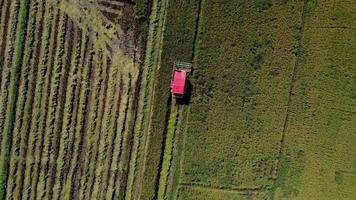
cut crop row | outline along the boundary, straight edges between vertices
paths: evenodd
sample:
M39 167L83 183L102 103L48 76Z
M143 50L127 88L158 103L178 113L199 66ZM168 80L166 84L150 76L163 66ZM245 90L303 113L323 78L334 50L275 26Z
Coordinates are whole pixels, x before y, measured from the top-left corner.
M79 77L80 65L82 57L81 55L82 49L80 48L84 47L87 40L84 38L83 40L81 33L77 27L74 27L73 34L73 44L76 44L70 52L73 56L66 56L67 60L71 60L69 70L70 68L69 75L66 85L63 87L66 87L66 96L64 101L64 105L63 118L61 132L59 132L59 137L58 156L56 160L56 173L53 179L53 199L59 199L62 186L63 182L67 180L67 175L69 165L71 158L71 148L73 140L72 134L74 131L76 121L75 121L77 114L76 103L79 96L75 94L79 83Z
M127 82L122 84L122 89L120 89L122 94L120 98L119 110L118 111L119 115L117 116L114 129L115 131L115 136L113 141L114 147L113 145L112 156L111 154L112 159L109 171L108 187L107 188L106 195L106 199L112 199L115 194L115 188L116 182L119 177L118 170L119 172L120 157L122 153L123 147L123 138L125 123L127 121L127 117L129 104L130 98L129 100L130 88Z
M4 131L5 121L7 110L9 94L9 89L11 74L11 69L13 60L13 56L17 30L18 22L18 16L20 8L20 2L17 0L9 2L11 4L10 9L10 13L7 19L8 23L7 30L4 30L4 34L6 31L6 46L2 48L5 49L3 53L4 56L2 62L1 60L3 66L1 72L2 72L1 76L0 97L0 142L2 143L4 137L3 133ZM2 152L2 147L0 150L0 159L3 159Z
M8 62L11 70L11 76L9 88L9 98L5 121L3 138L1 142L1 159L0 166L1 164L0 173L0 199L3 199L6 194L5 190L6 188L6 183L8 174L11 150L12 136L12 132L14 127L16 112L16 103L18 96L19 79L23 58L23 54L26 35L27 25L29 10L29 0L26 0L21 3L18 19L18 25L15 25L19 28L15 28L16 32L16 38L15 43L13 47L10 46L8 50L11 51L6 55L12 57L14 55L12 62Z
M104 53L106 51L99 47L94 39L94 48L98 50L95 51L95 56L93 62L93 66L96 66L94 78L94 86L92 94L89 101L90 103L90 107L88 123L88 127L86 131L86 139L85 143L86 147L85 152L85 158L83 168L79 198L84 199L90 198L91 187L93 182L94 169L96 154L96 145L99 140L99 134L97 134L100 130L100 120L103 112L102 110L105 99L104 95L105 93L105 89L103 85L106 78L106 65L103 63Z
M95 199L100 199L100 194L102 185L103 177L103 173L105 169L106 151L108 139L113 132L109 129L113 115L114 97L115 98L116 87L118 79L117 76L118 75L115 64L110 62L107 54L104 54L103 61L102 61L106 67L105 79L103 87L105 88L104 94L105 96L103 103L103 107L100 112L102 113L99 121L100 127L96 133L99 137L96 141L95 154L94 161L95 159L94 165L95 164L93 173L94 177L92 188L92 192L91 197Z
M39 171L41 164L41 159L44 137L44 133L47 116L47 111L49 100L50 86L55 52L57 45L57 40L55 40L57 34L58 22L59 19L58 10L54 8L52 4L48 3L45 3L44 17L42 26L44 27L41 35L40 54L37 61L39 65L38 73L36 81L35 80L34 102L32 106L31 121L28 139L28 149L24 179L23 193L22 198L25 199L33 199L37 198L37 184L39 177Z
M123 160L122 165L121 171L120 173L124 175L123 179L124 180L120 182L120 192L122 195L119 197L122 198L126 197L127 186L128 184L129 178L129 174L132 169L130 168L130 164L132 159L132 155L134 150L133 145L135 137L135 129L136 123L141 123L141 122L137 120L138 113L137 110L139 104L138 101L140 89L139 82L141 82L141 75L139 75L139 77L132 76L130 78L132 85L133 90L131 92L131 101L129 106L127 127L126 129L127 133L124 139L127 141L123 144L125 145L126 143L126 148L124 148L125 152L124 151L121 160ZM132 161L135 162L135 160Z
M88 35L85 38L85 46L81 46L82 67L80 71L80 77L78 89L75 94L79 96L78 102L77 109L76 123L73 132L74 143L72 147L73 154L72 155L70 166L67 178L64 182L60 192L60 197L65 199L76 198L73 195L75 191L75 187L80 168L81 160L84 159L80 157L83 150L83 144L85 129L85 122L87 118L88 114L87 109L88 111L88 98L90 91L90 79L92 70L93 52L92 44L93 44L92 32L89 30L83 30L82 36Z
M49 183L52 178L53 167L57 153L56 148L56 143L58 135L57 131L60 129L61 114L63 109L63 100L62 100L65 96L65 88L63 88L64 81L66 77L67 72L67 68L65 65L65 53L67 49L71 46L69 40L66 40L66 36L68 36L69 32L67 29L67 17L62 13L60 13L58 28L58 37L56 38L57 42L56 54L55 55L54 65L52 71L50 89L48 96L49 96L49 102L47 110L48 111L45 128L44 140L41 157L41 164L37 186L37 194L38 198L49 198L50 192Z
M141 88L136 119L136 124L134 128L134 132L132 146L133 144L130 164L130 170L127 179L125 199L136 199L140 198L141 188L141 181L143 177L143 172L145 153L145 149L148 132L148 123L150 118L150 114L154 81L154 75L157 67L156 67L159 49L162 33L165 10L165 8L167 1L155 0L157 1L153 1L152 10L150 18L150 27L148 35L146 50L146 55L143 70Z
M40 26L42 14L42 8L38 10L37 6L38 2L34 0L31 4L29 16L34 16L29 19L25 45L24 50L19 89L19 94L16 107L16 113L14 129L12 135L12 143L9 172L7 183L7 197L11 198L13 195L15 199L19 199L22 191L23 173L27 150L27 132L31 119L28 115L33 101L33 85L32 83L37 74L37 65L35 65L35 60L38 55L37 47L39 36Z
M153 57L154 47L158 38L158 33L159 31L157 25L158 23L152 23L156 20L158 13L159 9L156 7L159 1L155 1L154 4L153 11L151 16L152 20L151 20L148 40L146 48L146 53L145 57L145 61L142 65L142 80L139 84L140 92L138 97L138 101L135 119L135 125L133 128L133 137L131 157L129 165L129 173L127 179L125 195L125 199L129 200L132 199L136 199L138 194L134 186L138 184L141 176L141 170L143 166L143 157L144 149L143 149L146 136L145 132L146 119L149 114L149 104L151 97L150 92L153 85L153 79L152 74L154 70L152 65Z
M125 110L126 114L123 125L121 131L122 142L121 143L121 149L117 157L119 162L111 165L117 168L112 167L112 170L114 170L115 176L113 188L115 189L113 195L113 199L123 199L125 194L125 190L127 179L128 171L127 167L129 166L129 158L131 147L131 133L133 122L134 113L133 109L134 97L134 87L135 81L130 76L127 83L129 89L127 106Z
M112 58L114 60L106 62L110 62L110 69L108 69L108 73L109 79L107 85L108 87L106 100L105 104L106 104L104 111L105 114L102 123L101 137L99 142L99 146L97 158L97 162L95 172L95 180L93 190L92 197L101 199L105 198L106 194L106 188L108 187L111 170L110 169L112 162L112 153L113 149L117 144L113 143L115 136L123 134L117 131L122 129L115 128L116 124L117 115L123 114L127 115L127 110L123 111L126 113L118 113L118 101L123 98L121 95L122 92L118 92L120 96L117 95L118 91L123 89L119 87L126 87L131 88L130 81L125 73L127 73L119 70L130 65L125 62L125 57L116 55ZM121 146L117 151L120 153L122 151ZM118 142L118 144L122 143L122 137ZM128 101L132 101L130 98ZM120 162L124 162L121 159Z
M166 130L165 142L161 169L159 177L160 177L159 182L157 194L157 198L158 200L162 200L167 199L166 194L167 189L169 172L171 165L173 149L175 135L178 111L178 107L175 103L175 101L173 101L170 112L170 115Z
M1 76L4 66L4 61L6 48L7 40L7 29L9 20L11 0L2 0L0 10L1 10L0 19L0 33L1 37L0 42L0 77L2 77L2 74ZM2 78L0 78L0 87L1 89L2 79ZM0 129L0 142L1 140L1 127ZM1 153L1 149L0 151Z
M59 91L57 99L55 105L57 105L55 116L53 134L52 140L50 142L50 149L49 153L50 157L49 163L47 165L47 170L48 176L45 187L46 188L46 192L45 199L53 199L53 186L57 171L56 170L59 147L60 143L59 143L63 128L64 112L66 100L66 97L68 93L67 86L69 79L71 64L75 58L74 56L75 46L78 43L73 43L73 41L77 41L78 34L74 31L75 29L73 22L69 20L67 16L63 12L65 24L65 29L62 30L65 31L64 49L60 49L58 55L58 64L61 65L60 74L60 80L58 87ZM61 37L61 35L57 38ZM61 45L61 43L58 44Z

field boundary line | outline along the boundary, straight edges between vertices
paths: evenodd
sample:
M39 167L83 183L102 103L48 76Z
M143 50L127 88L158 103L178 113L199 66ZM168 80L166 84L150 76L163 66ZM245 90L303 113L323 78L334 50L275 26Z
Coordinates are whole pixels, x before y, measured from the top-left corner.
M275 187L276 182L278 174L280 167L280 161L283 149L284 149L284 143L286 135L287 129L288 131L289 120L292 104L293 96L295 93L297 78L297 74L301 61L301 55L302 41L305 28L305 21L307 5L308 0L304 0L303 5L301 19L300 27L300 31L299 33L300 37L297 41L297 47L295 63L293 67L289 93L287 107L286 116L284 122L279 148L276 161L275 168L272 175L273 181L273 187Z
M213 190L225 191L236 192L246 193L247 192L253 192L260 191L264 188L259 187L255 188L237 188L222 186L214 186L201 183L179 183L180 186L189 187L201 188Z
M317 29L338 29L347 30L356 31L356 27L339 26L338 26L309 26L304 28Z

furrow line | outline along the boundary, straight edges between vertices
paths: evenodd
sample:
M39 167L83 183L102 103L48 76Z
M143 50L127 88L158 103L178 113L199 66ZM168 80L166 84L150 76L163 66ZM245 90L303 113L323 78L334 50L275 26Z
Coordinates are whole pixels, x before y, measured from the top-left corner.
M112 160L110 168L110 177L108 189L106 192L106 199L113 199L115 194L114 193L115 191L116 181L119 177L118 170L119 172L119 163L123 148L122 149L123 144L123 140L124 128L126 123L128 111L129 102L129 98L130 88L126 80L122 79L123 80L122 87L122 94L121 101L119 107L119 115L116 122L115 126L117 126L116 134L116 138L114 140L114 145L113 149Z
M102 55L100 58L100 62L103 67L103 81L102 85L99 86L102 87L102 92L99 99L99 106L97 124L95 131L92 133L96 136L96 141L93 145L93 153L91 159L90 164L94 166L92 168L89 172L89 187L87 193L88 195L89 193L89 199L92 199L92 194L96 195L97 190L96 192L94 189L95 184L97 179L100 178L95 175L95 172L99 164L98 165L99 153L99 146L103 139L104 139L102 134L103 124L102 125L103 119L106 115L105 110L107 106L106 101L108 97L108 84L109 78L110 68L109 64L107 60L108 55L108 51L103 47L102 48Z
M11 70L13 58L14 48L16 37L17 26L19 10L20 10L20 2L17 0L13 0L15 1L11 1L10 12L6 19L8 22L7 30L4 30L4 33L6 33L6 46L4 46L5 50L2 55L4 55L2 62L1 78L0 93L0 142L4 141L3 140L3 134L8 103L9 94L9 90L11 74ZM0 159L3 158L2 153L2 148L0 148Z
M81 38L78 27L74 27L73 38L74 50L69 50L67 54L66 59L69 56L68 62L70 62L69 72L69 76L67 85L63 85L66 89L66 94L64 102L63 120L61 124L62 128L59 129L58 136L59 141L58 150L58 155L56 159L56 168L54 177L53 182L53 192L52 190L53 197L50 199L60 199L60 190L61 192L63 182L65 182L66 176L64 175L65 171L65 166L67 162L70 158L70 152L69 152L71 141L71 133L73 133L73 125L75 122L75 118L77 114L75 108L75 99L76 97L75 93L78 86L78 69L81 56L80 57L82 43ZM68 54L73 54L72 58Z
M53 136L50 135L51 139L49 147L49 162L47 166L49 172L45 187L46 189L45 199L52 199L53 193L53 186L57 171L56 170L56 162L58 157L59 145L60 137L62 133L62 127L64 115L65 101L67 92L66 87L67 89L68 80L70 71L71 63L73 59L73 49L75 45L73 42L74 37L73 32L73 22L68 19L68 16L64 15L64 19L65 29L64 28L65 35L64 44L64 49L60 49L58 59L60 59L58 63L61 65L60 76L58 88L58 94L56 106L57 106L56 111L53 133L52 134Z
M274 180L274 184L276 184L276 182L280 166L280 161L282 154L284 146L285 137L288 130L289 119L292 107L293 96L295 93L297 78L298 69L300 65L301 62L302 44L303 35L305 27L305 20L307 9L307 4L308 0L304 0L300 26L301 27L300 32L300 37L297 41L297 50L295 62L292 73L289 94L288 98L286 115L281 136L279 148L278 152L275 167L272 176Z
M88 115L88 121L85 130L86 137L84 141L85 149L84 155L82 155L84 160L82 160L83 164L80 170L81 176L77 178L80 180L80 187L78 189L78 193L79 199L87 199L87 190L89 179L89 173L92 169L91 163L91 158L93 154L94 143L98 142L96 141L96 127L98 122L99 115L98 111L100 106L99 105L101 101L99 102L100 98L98 97L102 96L102 89L101 85L103 81L103 75L104 71L102 63L100 62L102 58L102 50L97 50L98 43L97 45L94 37L94 41L93 46L95 54L96 59L93 59L92 64L93 68L95 66L95 75L93 72L93 79L94 85L91 86L92 89L89 100L90 101L89 106L90 104Z
M32 107L32 114L29 132L28 148L25 173L24 188L22 199L36 199L36 186L38 178L38 170L40 167L40 162L44 131L44 126L46 122L47 109L49 98L49 88L51 77L53 62L54 58L49 56L50 52L56 50L56 41L54 36L57 31L58 17L55 20L56 12L50 12L53 8L51 4L48 3L42 8L44 13L43 20L43 32L40 37L41 44L40 45L41 49L40 54L36 62L39 66L36 82L34 99ZM54 23L52 23L55 18Z
M62 75L64 72L65 67L63 67L63 58L65 51L66 46L68 45L65 39L66 33L66 17L61 12L59 20L59 26L58 37L53 38L57 40L57 45L54 64L52 71L51 81L50 88L49 86L50 91L48 95L49 99L47 111L47 117L44 130L45 133L44 136L42 152L40 157L41 159L39 177L37 185L37 198L41 199L45 198L47 189L46 187L47 179L50 178L48 174L50 168L50 164L52 144L54 136L56 130L55 128L58 121L58 111L60 103L59 99L61 96L60 84L61 84Z

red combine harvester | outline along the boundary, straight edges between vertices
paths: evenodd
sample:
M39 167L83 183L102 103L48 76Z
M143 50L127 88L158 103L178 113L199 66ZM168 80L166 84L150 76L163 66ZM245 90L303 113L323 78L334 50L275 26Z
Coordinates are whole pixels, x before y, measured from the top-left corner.
M174 63L173 65L172 74L171 87L170 85L172 95L177 98L183 98L186 92L188 77L191 72L191 64L189 63L184 63L178 62L180 63Z

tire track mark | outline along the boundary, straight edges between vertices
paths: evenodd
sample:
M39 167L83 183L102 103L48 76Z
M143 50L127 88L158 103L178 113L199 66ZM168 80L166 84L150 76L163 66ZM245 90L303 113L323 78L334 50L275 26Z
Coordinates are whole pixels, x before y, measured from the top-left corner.
M273 187L275 187L280 167L281 158L284 147L285 138L287 133L292 105L293 97L295 93L297 81L297 77L298 69L300 66L302 58L301 59L302 49L302 42L304 34L305 26L305 21L307 8L308 0L304 0L303 5L301 18L300 29L300 37L297 41L297 49L295 63L293 68L290 86L288 101L287 106L286 116L284 122L281 138L275 166L272 176L273 180ZM272 193L274 193L274 188ZM274 195L271 197L274 198Z

